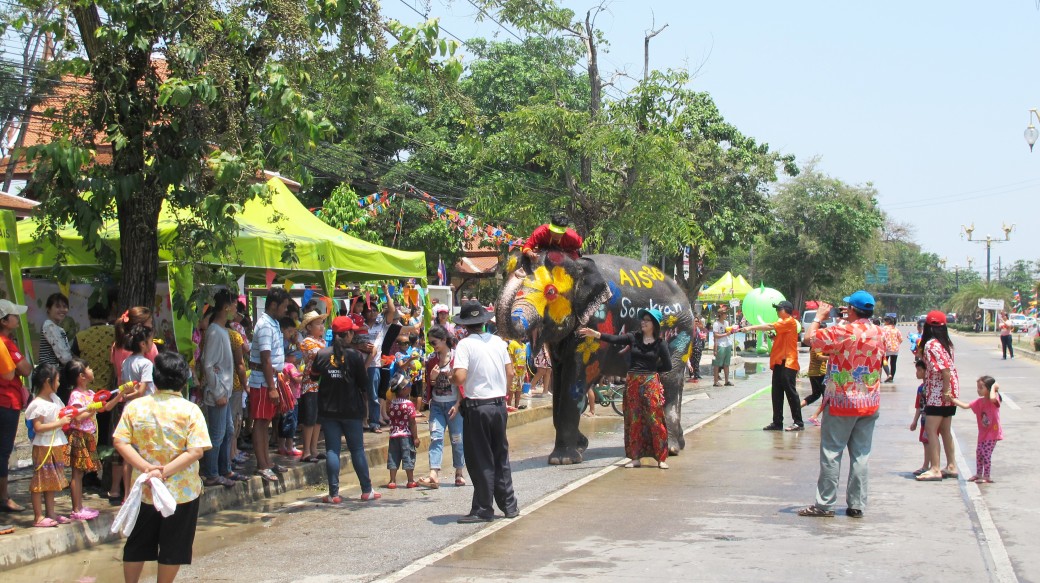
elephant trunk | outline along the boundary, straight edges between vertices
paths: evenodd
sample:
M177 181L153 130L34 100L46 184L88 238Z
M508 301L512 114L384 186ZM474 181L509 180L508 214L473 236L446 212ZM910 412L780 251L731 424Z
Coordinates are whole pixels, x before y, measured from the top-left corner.
M521 340L527 339L530 325L536 322L538 316L535 307L528 302L522 300L522 296L518 297L524 282L521 277L509 276L506 280L496 307L496 319L499 331L509 338Z

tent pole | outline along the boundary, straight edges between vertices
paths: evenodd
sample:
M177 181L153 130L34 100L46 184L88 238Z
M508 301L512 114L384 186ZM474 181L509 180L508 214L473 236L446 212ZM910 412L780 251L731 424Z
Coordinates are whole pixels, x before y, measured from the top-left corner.
M3 210L0 214L0 222L7 245L7 253L0 252L0 268L4 273L4 282L11 295L10 300L19 305L26 305L22 277L15 216L11 211ZM28 318L21 317L19 331L19 346L35 363L29 332Z

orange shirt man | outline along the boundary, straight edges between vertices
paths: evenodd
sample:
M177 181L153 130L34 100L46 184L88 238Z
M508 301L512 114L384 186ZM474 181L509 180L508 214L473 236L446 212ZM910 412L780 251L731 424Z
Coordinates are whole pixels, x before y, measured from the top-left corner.
M773 415L772 422L762 429L768 431L800 431L805 428L801 413L800 400L796 387L797 372L799 371L797 340L798 332L798 323L792 316L794 309L792 303L785 300L773 305L777 311L779 318L775 323L744 327L742 331L773 331L775 335L770 356L770 367L772 371L772 401ZM783 403L785 396L790 407L793 424L785 429L783 425Z

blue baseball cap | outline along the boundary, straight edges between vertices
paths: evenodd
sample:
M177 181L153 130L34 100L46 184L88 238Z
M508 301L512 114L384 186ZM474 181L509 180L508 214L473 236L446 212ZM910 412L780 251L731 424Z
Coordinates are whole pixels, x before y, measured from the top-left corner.
M861 310L873 310L875 306L875 299L871 294L863 290L859 290L849 296L844 298L843 301L852 307Z

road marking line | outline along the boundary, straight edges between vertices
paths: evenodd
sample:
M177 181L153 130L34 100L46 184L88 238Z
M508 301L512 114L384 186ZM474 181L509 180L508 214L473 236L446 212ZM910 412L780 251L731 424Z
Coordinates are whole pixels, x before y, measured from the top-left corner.
M1010 408L1014 410L1020 410L1021 408L1011 397L1010 395L1002 391L998 391L1006 405Z
M624 458L607 466L566 486L562 489L547 495L521 510L518 519L498 519L489 526L439 551L430 554L391 574L376 580L375 583L395 583L491 535L508 526L513 522L545 506L567 494L621 467L629 458ZM768 385L718 411L684 431L684 435L704 426L769 389L772 385Z
M963 499L978 523L976 534L984 560L991 576L991 580L1000 583L1011 583L1019 581L999 532L995 524L980 490L976 484L959 476L958 480ZM951 426L956 453L956 460L961 472L968 467L964 454L956 435Z

